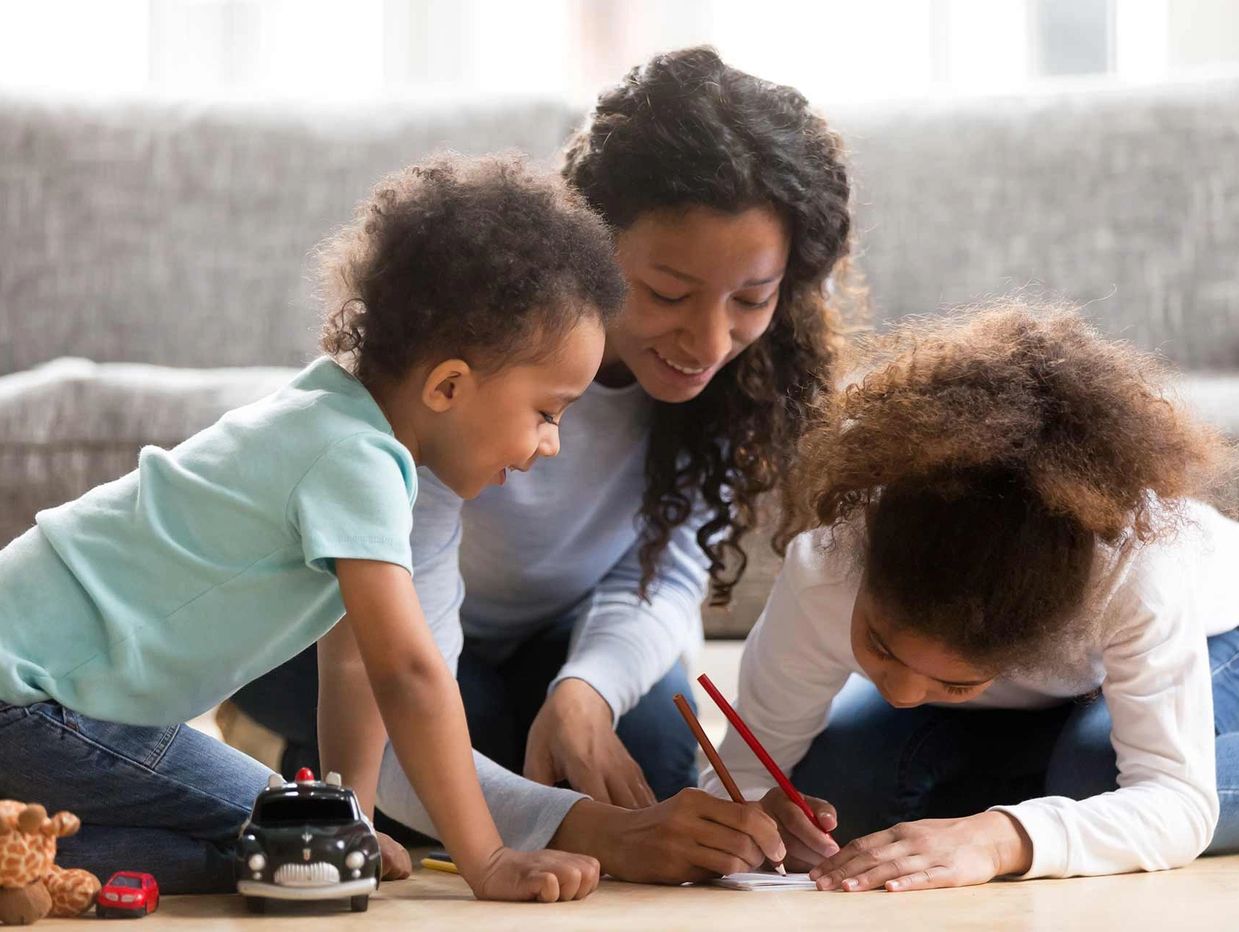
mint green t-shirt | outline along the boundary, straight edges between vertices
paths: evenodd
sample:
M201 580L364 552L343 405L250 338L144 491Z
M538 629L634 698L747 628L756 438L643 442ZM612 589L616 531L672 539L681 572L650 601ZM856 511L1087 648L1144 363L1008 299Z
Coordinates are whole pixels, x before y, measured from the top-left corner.
M51 699L90 717L138 725L180 723L206 710L248 682L311 645L337 622L344 610L334 570L335 558L370 559L410 567L411 506L418 488L414 463L369 392L334 361L324 357L307 366L288 386L255 403L236 410L170 451L148 446L140 452L137 470L64 505L38 513L35 527L0 552L0 700L20 705Z

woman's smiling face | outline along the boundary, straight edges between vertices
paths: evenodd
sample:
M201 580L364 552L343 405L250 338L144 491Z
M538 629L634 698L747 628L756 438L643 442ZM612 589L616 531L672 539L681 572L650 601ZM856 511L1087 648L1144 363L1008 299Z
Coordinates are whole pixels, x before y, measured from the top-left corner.
M766 332L776 310L791 243L785 222L769 207L755 207L733 214L702 207L644 213L617 236L617 258L629 285L629 295L621 315L610 325L599 381L616 386L636 380L655 399L671 403L688 402L706 387L713 375Z

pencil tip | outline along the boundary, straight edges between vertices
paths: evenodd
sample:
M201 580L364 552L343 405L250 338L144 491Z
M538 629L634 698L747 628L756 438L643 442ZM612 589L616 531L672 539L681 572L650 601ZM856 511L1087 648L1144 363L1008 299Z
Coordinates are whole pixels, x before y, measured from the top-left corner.
M775 863L775 870L781 875L786 876L787 872L783 864L781 863Z

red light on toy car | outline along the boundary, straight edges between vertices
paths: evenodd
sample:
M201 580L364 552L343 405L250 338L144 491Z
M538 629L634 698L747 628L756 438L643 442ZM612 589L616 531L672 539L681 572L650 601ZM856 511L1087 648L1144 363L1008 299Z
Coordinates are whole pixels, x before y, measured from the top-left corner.
M310 782L315 782L315 776L312 770L306 767L303 767L296 772L295 782L299 783Z

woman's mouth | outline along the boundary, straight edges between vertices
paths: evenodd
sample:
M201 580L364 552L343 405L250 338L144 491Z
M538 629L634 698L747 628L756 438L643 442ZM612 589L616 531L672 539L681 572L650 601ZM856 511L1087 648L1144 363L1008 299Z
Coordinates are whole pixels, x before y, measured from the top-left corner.
M697 383L707 381L713 368L712 366L699 367L691 366L676 362L664 356L657 350L651 348L651 352L661 364L662 370L677 381L691 383Z

